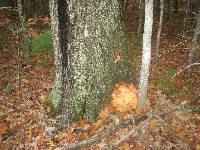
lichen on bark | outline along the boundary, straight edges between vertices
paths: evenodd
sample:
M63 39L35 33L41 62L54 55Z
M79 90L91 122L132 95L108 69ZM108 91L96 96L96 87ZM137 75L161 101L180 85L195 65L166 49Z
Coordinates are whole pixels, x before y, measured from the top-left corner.
M84 117L90 120L94 120L97 117L99 110L103 104L109 102L114 83L120 81L130 81L130 70L127 51L125 49L125 44L124 35L122 30L118 0L88 0L84 1L78 0L71 0L68 5L70 25L69 26L69 40L68 38L70 53L71 51L69 64L70 76L69 75L70 81L70 99L72 107L72 119L77 120ZM62 81L60 77L61 68L60 63L59 48L55 48L55 56L55 71L55 80L54 87L52 91L53 95L51 96L52 100L52 104L56 104L56 108L58 107L60 102L59 98L61 98L59 93L62 88ZM113 58L114 54L117 50L122 56L122 60L114 64ZM55 44L57 39L54 39L54 46L60 46ZM53 36L56 38L56 32Z

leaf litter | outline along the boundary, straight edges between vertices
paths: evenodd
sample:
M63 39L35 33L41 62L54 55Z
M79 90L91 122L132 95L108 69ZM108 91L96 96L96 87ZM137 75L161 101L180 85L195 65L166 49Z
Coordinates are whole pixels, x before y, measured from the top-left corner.
M63 132L56 131L56 120L47 115L48 106L45 102L45 98L52 88L53 78L53 54L41 54L31 60L21 60L30 68L21 68L21 79L20 86L16 83L17 61L15 56L17 51L14 44L9 47L3 47L4 55L0 56L2 61L0 65L1 78L0 83L0 119L0 149L9 149L13 148L20 149L53 149L58 148L62 145L79 142L87 139L101 132L118 125L124 121L130 119L134 121L142 115L135 112L137 101L137 90L135 85L124 83L117 83L113 92L111 104L105 105L102 109L96 122L90 122L86 120L81 120L75 123L72 123L70 128ZM134 137L130 137L117 148L121 149L196 149L200 149L200 120L199 113L188 113L179 111L166 116L152 119L145 128ZM149 98L151 111L158 113L174 107L194 104L199 105L199 100L198 98L200 81L199 70L195 67L191 75L185 74L180 75L175 79L175 83L171 83L178 87L179 92L172 96L165 93L159 89L151 86L153 82L163 77L166 73L159 69L154 64L152 70L150 78ZM161 58L160 66L166 69L173 69L177 70L184 66L188 56L188 52L190 44L186 42L174 48L174 44L180 42L178 38L171 38L168 34L162 41L163 51ZM109 149L113 143L123 137L136 127L135 125L129 125L100 140L98 144L82 149ZM47 16L46 18L30 19L27 25L29 29L29 33L30 37L35 37L40 33L46 31L47 26L49 26L49 20ZM42 69L37 69L36 64L44 59L48 61L48 65ZM9 83L12 87L10 92L3 90ZM11 34L7 34L7 39L3 42L10 42ZM139 73L140 62L135 69ZM5 20L2 24L5 29ZM184 55L177 55L182 52ZM154 62L154 53L152 62ZM179 58L173 56L181 56ZM197 101L194 97L197 96Z

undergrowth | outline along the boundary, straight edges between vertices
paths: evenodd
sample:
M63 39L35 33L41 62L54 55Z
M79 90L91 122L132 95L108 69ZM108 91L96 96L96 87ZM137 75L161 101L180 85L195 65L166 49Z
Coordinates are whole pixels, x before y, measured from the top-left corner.
M51 31L46 31L48 32L43 33L36 37L32 39L31 44L31 48L32 48L30 52L27 53L29 54L26 54L27 59L28 58L32 58L38 54L42 52L52 52L53 50L52 34Z
M161 69L161 70L164 74L165 75L161 78L160 79L160 80L155 81L153 84L154 87L161 90L162 91L167 95L174 95L178 94L179 90L172 82L171 80L173 76L176 72L175 70L171 70Z

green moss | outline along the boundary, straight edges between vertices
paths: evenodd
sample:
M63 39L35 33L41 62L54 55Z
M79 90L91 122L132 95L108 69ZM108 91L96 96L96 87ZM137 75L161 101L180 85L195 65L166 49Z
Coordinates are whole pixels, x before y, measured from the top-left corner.
M39 53L44 52L52 52L53 50L53 46L52 35L51 31L48 31L39 35L33 39L32 38L31 45L31 52L30 52L27 54L25 55L29 58L31 58Z
M166 74L159 80L154 82L153 85L154 87L159 89L165 93L165 94L170 95L176 95L179 91L179 89L175 86L174 85L171 80L173 76L176 72L173 70L167 70L161 69L161 71L162 71Z
M43 60L42 62L36 65L36 67L38 70L42 70L42 69L46 68L47 64L48 66L48 61L47 60Z
M61 97L60 93L61 93L59 89L54 87L54 88L50 93L48 97L47 103L50 107L51 109L50 113L53 115L55 115L59 113L60 107L60 103Z

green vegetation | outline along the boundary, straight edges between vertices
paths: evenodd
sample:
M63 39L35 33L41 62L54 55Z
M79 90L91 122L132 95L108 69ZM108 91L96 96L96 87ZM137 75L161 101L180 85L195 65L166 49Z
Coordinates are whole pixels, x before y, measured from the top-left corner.
M41 52L52 52L53 48L52 35L51 31L46 31L48 32L43 33L36 37L37 38L32 39L31 44L31 48L32 48L31 52L29 52L27 56L29 57L27 58L31 58Z
M47 60L43 60L42 62L36 65L36 67L38 70L42 70L42 69L46 68L47 64L48 66L48 61Z
M153 85L154 87L159 89L165 93L165 94L170 95L174 95L178 93L179 91L179 89L173 84L171 80L173 76L176 72L177 71L171 70L167 70L161 69L161 70L165 75L159 80L154 82Z
M4 0L0 1L0 6L3 7L7 7L11 5L11 4L9 0Z

